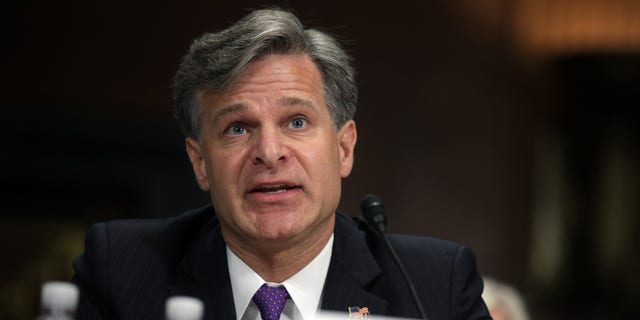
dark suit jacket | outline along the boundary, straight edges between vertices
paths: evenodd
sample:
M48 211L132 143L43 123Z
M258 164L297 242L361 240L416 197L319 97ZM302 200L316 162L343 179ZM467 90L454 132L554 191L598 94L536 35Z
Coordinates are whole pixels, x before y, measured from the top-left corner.
M213 210L210 206L164 220L124 220L95 224L88 232L84 253L74 261L75 274L73 281L80 287L81 297L76 319L164 319L164 305L167 298L173 295L188 295L201 299L205 305L205 319L236 319L223 239ZM332 257L323 293L322 309L342 311L347 315L347 306L368 307L371 314L419 318L419 312L401 275L379 236L371 231L363 221L337 213ZM489 319L488 312L480 296L484 285L476 270L475 258L468 248L458 244L432 238L390 235L390 239L413 281L429 319Z

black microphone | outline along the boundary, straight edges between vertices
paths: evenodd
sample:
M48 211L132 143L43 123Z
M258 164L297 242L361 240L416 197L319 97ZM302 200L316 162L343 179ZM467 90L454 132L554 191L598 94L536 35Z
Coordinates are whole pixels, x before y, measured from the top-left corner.
M387 220L385 210L381 200L376 195L370 194L366 194L363 198L361 202L361 208L364 217L368 224L374 228L374 229L383 234L385 233Z
M413 284L408 275L405 268L391 244L385 232L387 220L385 210L381 200L376 195L368 194L363 197L361 204L361 210L366 221L369 226L376 230L380 236L384 241L387 248L400 271L403 276L421 316L423 319L427 319L424 309Z

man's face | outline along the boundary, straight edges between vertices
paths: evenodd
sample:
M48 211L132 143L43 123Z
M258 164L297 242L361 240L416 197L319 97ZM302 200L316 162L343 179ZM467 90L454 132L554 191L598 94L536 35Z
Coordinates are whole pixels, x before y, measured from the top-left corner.
M355 124L352 120L336 130L324 99L322 75L307 55L280 55L272 54L250 63L228 92L221 95L201 94L200 101L203 109L201 143L188 137L187 149L200 188L209 191L226 240L238 243L255 243L265 240L275 243L279 240L288 241L324 237L333 231L334 213L337 208L341 192L341 179L349 175L352 165L356 134Z

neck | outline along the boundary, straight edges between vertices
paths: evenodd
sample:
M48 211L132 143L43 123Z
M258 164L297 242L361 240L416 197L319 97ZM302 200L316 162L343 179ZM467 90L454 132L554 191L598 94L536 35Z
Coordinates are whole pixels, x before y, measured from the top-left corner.
M315 237L304 236L299 239L295 239L280 241L268 241L264 240L251 243L234 241L234 237L228 237L223 231L223 236L226 243L236 256L244 262L255 272L268 282L282 283L308 265L322 250L330 239L333 231L333 227Z

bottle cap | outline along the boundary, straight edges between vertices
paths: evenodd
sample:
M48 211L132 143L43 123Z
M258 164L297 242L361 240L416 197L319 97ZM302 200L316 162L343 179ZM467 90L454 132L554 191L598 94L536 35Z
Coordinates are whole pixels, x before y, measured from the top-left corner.
M200 320L202 317L204 307L202 302L196 298L184 296L174 296L167 299L165 310L166 318L168 320Z
M79 293L78 287L71 283L59 281L51 281L43 283L41 291L41 303L43 308L48 309L57 309L62 310L75 311L76 307L78 303Z

